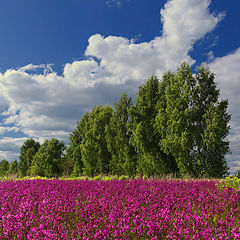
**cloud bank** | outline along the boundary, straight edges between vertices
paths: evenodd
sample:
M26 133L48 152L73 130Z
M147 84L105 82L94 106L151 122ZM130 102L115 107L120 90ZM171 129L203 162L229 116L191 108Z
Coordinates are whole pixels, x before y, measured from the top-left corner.
M77 122L86 111L90 111L94 104L113 104L119 97L124 90L131 96L135 96L139 85L149 76L154 74L160 77L165 71L174 70L184 61L191 65L195 63L190 54L195 42L213 30L222 18L223 14L214 14L209 11L210 0L169 0L160 11L160 20L163 26L162 36L156 36L152 41L136 44L133 39L128 39L123 37L109 36L105 37L99 34L95 34L89 38L84 60L67 63L64 67L63 74L59 75L53 70L51 65L36 65L30 64L17 69L10 69L0 75L0 108L3 121L0 128L0 134L13 131L22 131L26 136L37 138L42 142L46 138L55 137L66 141L70 132L75 128ZM15 158L21 145L25 138L14 139L5 137L0 142L0 158ZM218 64L221 60L216 59L211 67L218 72ZM12 145L11 150L6 150L7 144ZM42 70L43 73L36 73L36 70ZM224 79L220 80L225 88Z
M240 47L235 52L228 55L220 58L216 58L213 62L209 64L211 70L216 74L216 78L217 86L220 90L222 100L223 99L229 99L229 105L228 112L233 115L230 122L231 128L229 137L230 143L230 147L232 152L232 156L228 156L228 161L231 168L231 172L236 173L240 168L240 113L239 109L240 97L239 93L240 91L240 72L239 68L240 64Z

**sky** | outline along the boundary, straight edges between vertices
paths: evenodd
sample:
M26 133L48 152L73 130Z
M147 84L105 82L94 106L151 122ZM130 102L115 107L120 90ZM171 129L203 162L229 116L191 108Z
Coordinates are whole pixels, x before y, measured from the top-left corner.
M0 0L0 159L5 159L12 161L18 158L20 146L29 138L33 138L41 143L46 139L56 137L68 144L69 133L76 127L76 123L86 111L90 111L94 105L107 104L113 105L124 91L134 99L138 90L138 86L152 74L156 75L161 79L162 74L169 70L174 71L184 61L190 65L193 72L203 63L208 64L210 70L216 74L215 80L221 95L221 99L229 99L228 111L232 116L230 124L231 129L228 137L232 154L226 157L231 175L240 169L240 111L238 105L240 101L240 17L239 13L240 1L210 0L50 0L10 0L6 1Z

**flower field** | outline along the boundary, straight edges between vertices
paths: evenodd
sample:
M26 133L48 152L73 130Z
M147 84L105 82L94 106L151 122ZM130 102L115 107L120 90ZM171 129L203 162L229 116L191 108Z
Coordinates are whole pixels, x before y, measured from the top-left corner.
M150 180L113 180L109 181L69 180L11 180L0 182L0 239L74 239L153 239L240 239L240 194L235 192L231 189L220 189L216 186L217 180Z

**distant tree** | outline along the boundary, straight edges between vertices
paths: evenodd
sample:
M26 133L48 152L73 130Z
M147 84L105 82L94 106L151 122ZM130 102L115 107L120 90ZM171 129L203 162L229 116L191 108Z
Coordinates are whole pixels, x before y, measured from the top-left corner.
M20 149L20 153L19 158L20 159L18 169L20 177L23 177L27 175L30 175L30 169L33 159L34 156L37 152L40 147L40 145L39 143L34 141L35 140L31 138L31 139L26 140L23 144Z
M118 102L114 106L114 112L112 116L108 125L106 125L106 136L107 146L110 153L112 157L110 163L110 170L111 174L123 175L127 175L132 176L136 174L136 153L133 146L131 145L130 140L132 133L129 127L129 110L131 106L131 98L128 98L126 93L123 93Z
M104 106L100 105L94 107L88 117L84 129L83 128L84 133L84 137L81 142L81 148L80 146L82 157L82 161L84 166L83 169L84 174L92 176L98 174L108 174L110 169L109 170L109 165L111 158L111 154L108 149L106 140L105 135L105 131L106 127L109 123L113 111L111 106Z
M70 135L69 139L70 141L69 147L68 147L66 155L66 159L69 165L73 165L71 166L72 170L72 176L78 176L83 174L83 165L82 158L81 147L80 147L82 142L85 137L84 132L85 127L88 122L89 117L89 113L87 111L79 122L78 120L77 123L76 129L74 129Z
M18 174L18 164L17 160L14 160L14 161L10 163L9 167L8 174L14 174L14 175Z
M50 140L46 140L40 147L38 151L35 155L33 159L31 170L31 175L35 175L49 177L47 178L54 177L58 177L61 175L62 171L61 167L62 165L62 158L64 154L64 150L66 149L64 142L59 140L55 138L51 138Z
M157 113L157 106L160 98L159 91L159 80L156 76L151 76L143 85L139 86L139 90L137 94L135 106L132 106L130 113L131 119L131 127L133 132L132 141L138 154L138 158L137 171L144 174L149 175L154 175L168 172L165 162L168 157L161 149L158 144L160 140L159 134L156 133L154 125L155 125L155 120Z
M9 169L9 162L7 160L3 159L2 161L1 159L0 166L0 176L2 176L6 175Z

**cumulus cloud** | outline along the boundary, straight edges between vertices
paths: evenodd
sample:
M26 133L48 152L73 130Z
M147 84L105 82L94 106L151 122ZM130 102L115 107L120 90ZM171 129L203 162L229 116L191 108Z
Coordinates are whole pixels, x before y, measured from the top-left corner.
M136 44L133 39L127 39L123 37L110 36L106 37L99 34L95 34L89 38L87 47L85 53L86 60L72 62L65 65L63 73L61 76L52 70L51 65L36 65L30 64L17 69L10 69L0 75L0 87L1 89L0 98L4 98L8 105L3 114L5 127L9 124L15 124L15 126L20 127L22 132L28 136L43 139L51 137L56 137L62 140L66 140L69 133L75 128L76 120L80 119L84 112L88 111L96 104L113 104L124 90L133 97L136 94L138 85L142 83L148 76L155 74L159 76L168 70L175 70L184 60L191 65L196 61L190 57L189 53L192 49L195 42L214 29L217 24L221 19L222 15L215 15L210 13L208 7L210 2L206 0L201 1L197 0L172 0L167 2L161 12L161 19L163 26L163 35L155 37L152 41ZM44 74L34 73L34 71L39 68L43 70Z
M228 163L231 168L231 172L234 173L240 169L240 123L239 125L240 119L240 113L239 109L240 95L239 96L240 88L240 73L239 69L240 63L240 47L235 52L223 57L217 58L211 63L209 64L210 68L216 75L216 79L217 85L220 90L221 98L229 100L229 108L228 112L233 115L230 122L231 128L229 139L231 144L230 145L232 153L232 156L228 156Z

